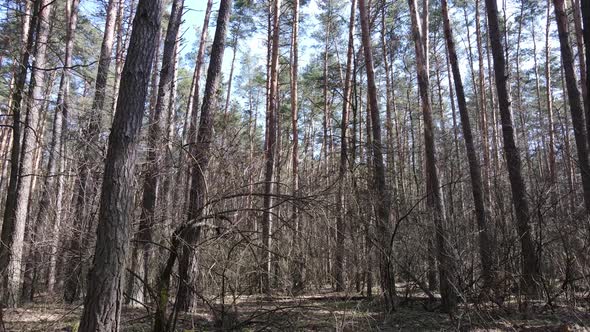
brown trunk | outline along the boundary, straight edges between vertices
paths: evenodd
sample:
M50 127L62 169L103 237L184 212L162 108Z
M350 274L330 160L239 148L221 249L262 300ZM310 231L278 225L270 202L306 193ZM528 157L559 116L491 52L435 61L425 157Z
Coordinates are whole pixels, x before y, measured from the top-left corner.
M349 24L349 33L347 53L346 71L344 81L343 104L341 127L341 147L340 156L339 179L340 181L338 189L337 202L336 239L335 266L334 277L336 284L336 290L341 292L344 288L344 241L346 237L346 220L345 189L348 165L348 141L347 132L349 124L349 111L351 103L351 80L353 63L354 47L354 38L356 6L356 0L352 0Z
M494 253L492 239L489 228L485 208L482 177L472 132L465 94L460 71L460 67L452 34L447 2L446 0L442 0L442 11L445 37L453 76L464 139L468 158L475 211L479 237L479 250L482 272L484 283L484 287L489 289L494 286L494 278L493 261Z
M152 251L150 244L153 240L153 228L156 224L156 205L161 168L162 138L163 133L162 126L162 113L167 112L171 101L171 97L173 81L175 52L178 41L179 28L181 23L184 4L184 0L173 0L164 43L163 53L155 104L149 123L148 136L149 148L146 163L147 163L143 182L142 208L139 223L139 230L136 236L136 241L133 252L134 258L137 262L141 262L135 272L141 279L132 283L133 288L130 294L132 300L143 304L150 282L149 273Z
M569 27L564 5L564 0L554 0L555 12L559 36L561 53L567 88L568 97L578 156L578 165L580 169L586 213L590 215L590 167L588 157L586 130L584 123L584 111L575 73L573 53L569 41Z
M38 9L38 26L30 25L31 30L37 29L37 33L35 45L33 69L31 73L30 94L26 106L26 117L24 123L24 129L22 145L18 152L14 151L15 147L19 147L17 141L20 133L13 129L13 154L19 154L18 158L13 159L13 164L17 161L17 168L11 168L11 177L15 177L15 183L11 180L9 185L2 231L2 240L4 244L0 250L0 266L5 267L6 274L3 278L5 304L10 307L14 307L18 305L20 293L24 236L31 185L35 154L40 142L37 141L38 125L44 103L45 77L46 54L49 31L49 21L52 4L49 0L40 0L35 4ZM29 52L24 52L27 61ZM15 120L20 117L15 114ZM20 105L20 101L14 105Z
M74 220L78 229L82 234L75 234L69 239L68 248L74 257L74 262L66 266L66 285L64 289L64 299L70 303L78 298L82 279L81 272L84 260L82 244L89 235L85 234L91 229L91 221L86 209L88 204L88 200L94 191L93 184L92 166L99 158L96 151L96 144L102 149L102 142L99 137L104 108L108 75L112 54L117 8L115 0L109 0L107 8L107 15L98 66L95 85L95 93L89 119L86 128L82 130L84 144L83 148L83 157L79 162L79 178L77 183L74 213Z
M128 251L129 232L134 207L133 196L135 166L137 158L136 150L140 132L152 64L153 55L157 46L156 36L159 29L162 16L162 0L139 0L128 51L122 74L118 101L108 145L98 219L97 238L93 264L88 278L89 282L82 315L79 327L80 331L119 332L120 324L119 320L122 306L126 256Z
M66 15L68 24L66 34L64 62L60 80L58 96L57 97L57 107L54 113L51 143L50 141L47 169L48 174L44 179L37 214L34 225L34 230L31 236L31 247L32 267L30 278L25 278L30 280L30 288L23 292L28 299L25 299L32 301L35 294L35 288L41 262L41 249L33 245L41 229L51 220L58 225L60 222L58 214L50 213L50 211L58 212L59 209L49 210L52 201L59 205L57 201L63 195L58 191L63 189L61 185L56 186L55 182L60 180L61 161L60 158L65 138L69 106L70 68L72 64L72 55L74 43L74 35L77 24L79 0L68 0L66 7Z
M556 169L555 133L553 111L553 102L551 84L551 68L550 53L551 47L550 43L551 39L550 34L550 16L551 0L547 0L547 15L545 35L545 64L546 102L548 122L549 146L549 167L550 179L553 185L557 179Z
M418 22L419 20L416 8L416 0L409 0L412 23L412 29L416 53L418 82L424 121L424 136L426 165L427 187L429 188L428 197L428 201L435 228L436 254L438 262L440 288L442 300L442 309L449 312L454 310L457 299L457 295L455 289L456 282L454 274L456 262L452 251L448 244L448 230L442 193L436 163L436 151L434 137L434 129L430 99L429 95L430 89L423 45Z
M280 0L274 0L272 4L272 38L269 86L269 92L267 116L267 130L265 142L265 151L264 158L265 162L264 189L262 228L262 246L261 250L262 272L262 291L269 296L271 291L270 284L271 262L272 258L271 245L272 219L272 211L273 177L275 161L276 137L276 118L278 102L278 93L279 91L278 82L279 38Z
M381 123L379 114L377 92L371 45L368 14L369 10L364 0L359 0L362 43L364 52L365 63L367 79L368 97L368 106L370 110L370 124L372 136L372 148L373 180L376 199L375 205L376 221L376 228L378 236L378 243L380 247L379 254L379 263L381 287L384 293L386 306L388 310L395 310L395 284L392 259L392 231L390 225L390 210L391 200L390 195L386 186L385 171L381 134Z
M532 239L529 221L530 217L525 184L522 174L521 160L519 150L516 144L510 105L510 99L508 91L505 58L502 45L496 0L485 0L488 20L490 41L493 55L496 84L504 143L504 150L512 194L512 199L517 221L517 231L521 244L522 256L523 288L526 293L533 293L536 289L536 284L541 276L538 258Z
M585 52L585 63L586 73L582 72L581 75L585 75L586 78L585 81L587 85L586 88L587 93L590 93L590 86L588 86L590 79L590 1L581 0L581 12L583 24L583 29L582 33ZM590 122L590 95L585 100L586 117L586 121L587 126ZM590 129L588 126L587 128L590 133ZM590 134L589 137L589 146L590 144Z
M196 286L196 280L197 256L192 247L197 244L200 237L201 226L195 226L204 213L207 192L206 177L210 156L211 143L213 139L213 117L217 99L216 98L221 76L221 70L228 24L231 10L231 0L221 0L215 34L212 46L208 71L200 117L199 127L195 143L190 145L190 151L192 157L190 191L186 228L181 235L183 242L179 258L179 273L180 281L176 309L180 311L189 311L193 309L194 301L193 293Z
M299 189L299 164L298 160L299 156L298 107L298 44L299 22L299 0L295 0L293 6L293 14L291 52L290 85L291 91L291 114L292 146L292 153L291 157L292 167L292 193L293 197L297 197ZM295 293L302 292L305 286L303 282L305 265L303 261L303 252L301 246L301 228L302 226L297 205L295 203L292 207L292 213L291 218L294 225L293 246L295 253L293 268L293 283L292 288Z
M29 63L34 41L33 37L38 18L38 9L40 5L40 1L36 1L34 5L30 2L26 2L24 18L22 22L20 57L15 72L14 85L11 92L9 109L12 113L12 144L9 157L11 162L10 165L10 174L6 197L4 215L2 224L1 241L4 245L0 246L0 282L2 294L0 294L1 302L5 304L5 293L9 276L7 268L12 256L11 247L15 241L16 221L16 211L19 192L20 171L21 135L23 128L21 122L21 109Z
M475 7L476 15L475 19L476 25L476 38L478 54L478 60L479 70L478 75L479 103L479 113L481 117L481 126L482 140L484 177L483 178L483 193L484 201L490 202L490 176L489 172L490 168L490 158L488 132L487 107L485 83L484 59L483 54L481 25L480 14L480 1L476 0Z
M584 111L586 123L586 132L590 132L590 102L588 99L588 93L587 89L588 85L586 73L587 71L585 58L585 49L582 22L582 17L580 4L580 0L573 0L572 2L574 18L575 34L578 51L578 57L581 75L580 78L581 84L580 84L582 99L582 104ZM590 144L590 138L587 143Z
M200 82L205 53L209 22L213 1L214 0L208 0L205 12L204 20L198 48L195 68L193 75L189 97L183 126L182 137L184 145L194 143L196 139L196 135L198 127L198 119L200 107ZM185 172L178 172L180 177L183 173L185 176L185 183L186 187L184 196L182 202L182 211L181 215L184 214L185 207L188 203L190 190L189 191L191 178L190 169ZM189 163L190 155L182 153L181 161Z

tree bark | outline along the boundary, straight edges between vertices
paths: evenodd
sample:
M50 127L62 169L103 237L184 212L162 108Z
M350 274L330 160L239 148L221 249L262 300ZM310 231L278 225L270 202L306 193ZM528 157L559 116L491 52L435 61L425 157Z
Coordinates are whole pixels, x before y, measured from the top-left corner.
M583 24L583 29L582 33L585 52L585 64L586 72L580 74L587 76L585 81L587 85L586 88L587 93L590 94L590 86L588 86L590 83L590 2L582 0L581 3L581 12ZM590 112L590 95L585 100L586 104L585 106L587 119L586 120L588 126L588 119L590 118L590 114L587 112ZM590 146L590 134L588 137ZM590 128L587 127L587 128L590 133Z
M448 10L447 0L442 0L441 2L445 37L453 76L457 100L468 159L476 219L479 237L479 249L480 259L484 284L484 288L491 289L494 285L494 273L493 262L494 252L492 238L489 228L485 208L485 202L481 170L475 146L464 89L462 81L459 62L452 33Z
M293 9L292 37L291 46L291 69L290 73L291 113L292 144L291 164L292 162L292 193L293 197L297 197L299 189L299 148L298 107L298 56L299 12L300 0L294 0ZM301 246L301 222L296 202L292 207L292 213L291 218L294 225L293 249L295 253L293 268L293 291L296 293L302 292L305 286L303 282L304 272L303 252Z
M586 132L590 132L590 102L588 99L588 93L587 89L588 85L587 78L585 74L587 71L585 59L585 49L582 24L582 17L580 4L580 0L573 0L572 2L574 18L575 35L578 52L578 57L580 69L580 82L582 105L584 111L586 123ZM588 138L587 145L590 144L590 138Z
M64 288L64 301L71 303L79 297L82 268L84 261L84 256L82 244L87 238L87 233L90 229L91 220L87 210L88 198L94 191L92 180L92 170L93 164L98 158L96 149L102 150L102 143L99 137L104 108L109 69L111 61L117 13L116 0L109 0L107 7L107 15L99 59L95 85L95 92L90 115L86 128L82 130L83 148L83 158L79 162L79 179L77 183L74 213L74 219L81 233L72 235L67 246L74 257L74 262L66 265L66 284Z
M457 300L457 295L455 290L456 284L456 279L454 275L456 262L452 250L448 244L448 228L443 199L436 163L436 151L434 137L434 129L430 99L429 95L430 87L425 59L424 50L420 33L416 8L416 0L409 0L413 34L415 45L416 53L418 84L422 106L422 110L424 121L424 135L426 162L427 187L429 188L428 199L435 228L436 254L438 262L440 288L442 300L442 310L449 312L454 310Z
M13 253L13 246L18 237L16 232L22 230L24 233L24 225L16 225L16 219L17 205L19 193L20 172L21 134L23 128L21 122L21 108L29 64L29 60L33 47L35 26L37 25L39 7L42 2L39 0L34 3L34 9L31 2L26 2L24 19L22 23L20 57L17 69L15 72L15 83L11 94L10 109L12 113L12 144L10 154L10 174L6 197L2 226L0 252L0 284L2 287L0 297L3 303L8 300L5 296L8 290L9 273L13 273L8 269ZM15 306L15 304L6 303L10 306ZM17 244L16 249L23 244Z
M346 237L346 215L345 192L344 187L346 183L347 172L349 160L348 159L348 141L347 132L349 124L349 111L351 103L351 82L354 52L354 35L356 14L356 0L352 0L349 24L349 28L346 69L344 80L344 84L341 127L341 144L339 174L339 182L337 200L336 233L335 273L336 291L342 291L344 288L344 278L343 274L344 268L344 241Z
M90 272L87 293L80 325L80 331L117 332L120 326L119 320L122 304L126 256L128 251L129 231L134 207L133 192L135 177L136 151L146 100L153 55L157 46L156 36L159 29L162 16L162 0L139 0L137 14L133 23L133 29L123 71L118 100L108 146L99 211L99 220L93 266Z
M359 5L361 28L362 44L364 52L365 63L367 79L368 106L370 107L370 121L372 136L373 181L375 188L376 201L375 206L378 240L380 246L379 257L380 280L382 289L384 293L386 308L391 311L395 309L395 283L392 259L392 231L390 225L390 212L391 198L386 186L385 173L381 135L381 125L379 113L377 93L370 36L368 13L369 9L366 4L365 0L359 0Z
M47 169L48 173L44 180L40 197L39 206L35 220L33 233L31 235L31 243L32 269L29 269L30 277L24 279L30 279L30 288L23 290L25 300L33 301L37 279L41 262L41 249L35 246L36 238L41 234L38 234L44 225L51 220L56 224L60 223L59 209L55 209L51 212L49 211L52 200L57 205L60 205L57 201L63 195L59 192L64 189L58 184L56 189L56 181L61 181L61 154L66 137L69 106L70 68L72 64L72 55L74 44L74 35L77 25L79 0L68 0L66 6L67 28L66 33L64 62L60 80L59 89L53 121L51 143L50 141Z
M499 24L497 4L496 0L485 0L488 20L490 42L492 51L496 84L504 143L504 150L512 194L512 199L517 221L517 231L521 244L523 289L525 293L533 293L537 290L536 284L541 276L538 258L532 239L529 221L530 217L526 186L522 174L522 165L519 150L516 143L511 111L510 99L508 91L505 57L503 50Z
M48 0L40 0L38 7L38 22L33 65L31 72L30 94L26 106L26 114L22 144L20 151L18 170L18 182L13 190L9 189L2 232L3 251L8 251L1 257L0 266L6 267L7 274L5 283L4 296L7 306L14 307L18 305L20 296L21 284L22 261L26 220L34 170L34 159L36 152L40 145L38 138L39 120L42 114L45 96L45 72L47 48L50 26L49 20L52 7L52 2ZM20 135L14 134L12 144L17 146L16 141Z
M545 78L546 84L545 88L546 96L546 104L548 121L549 147L549 169L550 179L553 185L557 179L556 166L555 136L553 108L553 101L551 85L551 69L550 52L551 48L550 23L550 16L551 0L547 0L547 15L545 35Z
M221 77L221 70L225 46L225 42L231 10L231 0L221 0L218 15L216 29L211 51L210 59L200 117L199 128L195 143L191 144L190 149L192 157L190 193L187 217L187 226L181 235L183 242L179 259L179 274L180 280L177 303L177 311L189 311L193 309L194 303L193 293L196 286L196 274L192 271L196 271L197 265L196 254L193 247L200 240L201 226L194 226L203 214L206 202L207 192L206 174L208 167L213 136L214 111L217 103L217 93Z
M270 296L271 289L270 285L271 263L272 258L271 245L272 219L272 212L273 176L275 163L276 135L276 116L278 101L278 82L279 38L280 0L274 0L272 3L272 39L270 63L268 108L267 113L267 126L265 144L264 160L265 164L264 183L263 214L262 223L262 239L261 256L262 265L261 269L262 277L262 292Z
M153 240L153 233L152 229L156 223L156 204L160 175L162 140L162 113L167 111L170 104L174 72L175 51L178 43L179 28L182 20L182 14L184 6L184 0L173 0L172 7L165 36L162 63L157 90L157 98L148 129L148 140L149 148L146 163L146 169L143 181L143 194L139 230L136 236L136 242L133 253L139 263L137 274L141 279L133 283L132 300L142 303L147 292L147 288L150 280L149 275L150 264L152 255L150 245Z
M567 90L572 121L578 156L578 165L580 169L586 213L590 215L590 167L588 157L586 129L584 126L584 110L581 99L580 92L578 88L574 65L574 61L573 52L569 42L569 26L564 4L564 0L554 0L554 6L558 30L562 60L567 86Z
M198 48L195 68L193 75L191 86L191 90L188 101L184 120L182 136L184 145L195 143L198 126L198 119L200 107L200 83L201 75L204 59L209 23L213 0L208 0L205 12L205 15ZM184 214L184 209L188 203L189 199L191 175L189 170L184 174L186 175L185 184L187 188L185 190L185 196L183 197L182 214ZM189 158L188 154L183 154L183 157ZM179 172L179 174L183 174L183 172Z

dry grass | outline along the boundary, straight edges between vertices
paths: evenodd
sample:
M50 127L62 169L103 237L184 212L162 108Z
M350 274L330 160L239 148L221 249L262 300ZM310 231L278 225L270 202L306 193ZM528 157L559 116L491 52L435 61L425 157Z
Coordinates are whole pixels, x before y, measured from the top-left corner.
M195 313L178 316L177 331L241 330L245 331L447 331L590 331L590 306L571 306L561 303L549 307L540 302L529 303L526 309L514 301L499 307L495 305L462 305L456 314L452 316L438 312L435 303L431 303L428 299L417 295L404 299L396 311L390 314L383 313L378 299L368 299L363 297L325 291L320 293L297 297L279 296L270 299L258 296L241 297L232 307L225 307L225 314L221 314L221 304L216 304L213 310L203 305ZM27 305L22 308L5 310L4 318L7 331L75 331L81 312L81 305L47 304L36 303ZM145 308L126 308L122 315L123 331L135 332L144 331L151 331L151 313ZM222 315L224 324L221 329Z

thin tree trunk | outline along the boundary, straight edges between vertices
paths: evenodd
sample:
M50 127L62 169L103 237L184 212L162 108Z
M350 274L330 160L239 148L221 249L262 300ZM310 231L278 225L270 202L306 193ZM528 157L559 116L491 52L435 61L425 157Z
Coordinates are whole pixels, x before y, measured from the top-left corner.
M299 133L298 122L299 118L298 111L298 58L299 10L300 3L299 0L294 0L293 9L292 37L291 44L291 72L290 70L291 105L292 152L291 158L292 166L292 193L293 197L297 197L299 189ZM304 272L304 267L301 236L302 226L296 201L292 208L292 213L291 218L294 225L293 249L295 253L293 268L293 291L297 293L302 292L305 286L303 282Z
M366 4L365 0L359 0L360 17L362 42L364 53L368 90L368 105L370 109L370 117L372 137L373 181L375 188L376 201L375 206L378 240L380 246L379 255L379 263L381 287L384 293L385 297L386 308L391 311L395 309L395 284L392 259L393 249L391 244L392 236L392 231L390 227L390 212L391 198L386 186L385 171L381 134L381 125L378 106L377 89L376 85L370 36L369 22L368 15L369 9Z
M585 63L586 73L582 72L581 75L585 75L586 79L585 81L587 85L586 88L587 93L590 94L590 29L590 1L581 0L581 12L583 24L583 31L582 29L584 47L585 51ZM587 125L590 118L590 114L587 112L590 112L590 95L585 100L586 103L585 108L586 109ZM590 135L588 135L589 143L590 146ZM590 128L587 128L589 133L590 132Z
M1 301L4 302L4 293L8 279L8 272L7 268L11 259L12 251L11 247L15 239L15 223L18 193L20 176L19 176L22 128L21 119L21 110L22 102L26 81L30 58L33 46L33 37L37 20L40 1L36 1L33 9L33 4L27 0L25 7L25 15L22 22L20 56L19 61L15 70L14 85L11 92L9 108L12 114L12 143L10 151L10 172L9 183L7 189L3 218L1 236L0 257L0 282L2 294L0 294Z
M339 175L339 183L337 199L336 236L335 271L336 292L344 290L344 243L346 236L346 229L347 223L345 218L346 214L345 193L344 187L346 183L348 160L348 141L347 132L349 124L349 116L351 101L351 82L354 51L354 36L356 12L356 0L352 0L349 24L349 33L347 53L346 71L344 81L343 103L341 127L341 145Z
M45 80L45 72L47 44L50 29L49 21L52 4L49 0L38 0L38 22L35 46L33 68L31 72L30 94L26 106L26 114L22 144L19 152L20 156L12 161L18 160L17 183L10 182L8 193L2 232L2 252L0 266L6 267L4 299L7 306L14 307L18 305L20 294L23 249L24 245L24 236L29 199L31 192L31 185L34 169L34 156L40 144L37 139L38 126L44 104ZM13 138L13 146L20 146L16 142L20 135L14 131ZM11 189L10 185L17 185Z
M574 59L572 50L569 41L569 27L564 5L564 0L554 0L555 13L558 29L563 66L567 85L567 90L572 121L578 156L578 165L580 169L586 213L590 215L590 167L588 157L586 130L584 123L584 110L578 88L574 65Z
M582 17L580 4L580 0L573 0L572 2L574 17L575 34L578 51L578 57L581 75L580 78L581 83L580 88L581 88L582 104L584 111L586 123L586 132L590 132L590 102L588 99L588 93L587 86L588 88L587 76L584 74L587 72L585 58L585 49L582 22ZM590 138L587 137L588 139L587 145L590 144Z
M452 71L459 110L469 165L474 204L479 237L479 250L484 286L487 289L491 289L494 285L494 277L493 262L494 252L492 238L489 228L485 208L485 200L483 190L483 181L472 132L465 94L461 76L460 67L453 38L450 22L448 10L447 0L441 0L444 29L445 37Z
M228 24L231 10L231 0L221 0L215 34L212 46L207 78L201 110L199 128L196 139L196 143L190 145L190 149L193 160L191 167L190 193L187 217L187 226L180 236L184 242L179 259L179 273L180 281L176 309L180 311L189 311L193 309L194 303L193 291L196 285L196 277L195 273L197 266L196 254L192 247L200 240L201 226L195 226L204 213L207 194L206 174L210 157L211 144L213 140L213 118L217 100L217 93L221 76L221 70Z
M545 65L546 103L548 121L549 147L549 170L551 183L554 184L557 178L556 169L555 133L553 109L553 102L551 84L551 68L550 53L551 47L550 24L550 16L551 0L547 0L547 12L545 36Z
M279 39L280 33L279 29L280 9L280 0L274 0L272 3L272 39L270 65L268 106L267 117L267 127L264 158L265 164L263 209L262 228L262 246L261 250L262 272L262 289L263 293L270 295L271 290L270 285L271 264L272 256L271 248L272 214L271 210L273 202L272 196L273 192L273 178L275 161L276 139L276 118L278 102L278 94L279 90L278 81Z
M449 312L454 310L457 299L457 295L455 289L456 282L454 274L456 262L452 251L448 244L448 228L443 199L436 163L436 153L434 137L434 128L429 94L430 90L423 46L422 39L419 28L419 20L416 8L416 0L409 0L412 23L412 28L415 45L418 75L418 83L422 106L422 110L424 121L424 137L426 161L426 169L428 193L428 199L435 228L436 254L438 262L440 288L442 300L442 309Z
M34 225L31 244L32 268L30 280L30 288L22 293L29 296L27 300L33 301L37 279L41 262L41 250L34 245L41 229L50 219L59 224L60 222L58 214L50 213L49 210L52 200L58 205L57 199L60 199L61 194L58 190L64 189L59 185L55 188L55 181L61 181L60 167L62 155L60 155L64 143L69 107L70 68L72 64L72 55L74 43L74 35L77 24L79 0L68 0L66 6L67 27L65 45L65 51L63 67L61 75L57 100L57 107L54 114L51 143L50 143L47 169L48 173L44 180L40 197L39 206ZM52 211L59 212L58 208Z
M208 0L205 12L205 15L197 53L195 69L193 73L191 88L187 105L183 127L182 137L183 141L183 146L195 143L198 126L198 119L200 107L200 83L201 75L204 59L208 29L213 0ZM181 216L184 212L184 209L188 203L190 190L189 191L191 178L190 170L187 170L185 174L186 177L185 182L186 187L185 192L185 196L183 199L182 211ZM181 155L188 160L191 157L186 154ZM180 176L184 172L179 172Z
M488 130L487 107L485 83L484 59L483 54L480 12L480 1L476 0L475 5L476 16L475 20L476 24L476 38L478 54L478 61L479 69L478 73L479 103L479 113L481 117L481 131L482 135L483 163L484 174L483 181L483 193L484 201L491 202L490 197L490 158L489 147Z

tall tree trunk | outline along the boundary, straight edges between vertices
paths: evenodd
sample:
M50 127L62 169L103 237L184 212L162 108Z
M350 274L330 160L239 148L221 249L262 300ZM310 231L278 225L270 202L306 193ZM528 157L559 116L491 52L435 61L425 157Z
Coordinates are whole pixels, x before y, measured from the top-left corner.
M43 110L45 95L45 74L47 43L50 29L49 20L52 7L52 2L48 0L40 0L38 14L37 34L35 44L34 61L31 73L30 94L26 106L26 114L22 144L20 151L19 165L17 174L19 178L14 191L9 188L2 232L3 251L7 250L7 261L2 260L0 266L6 267L7 273L4 292L6 305L13 307L18 305L20 294L21 278L25 228L34 170L34 160L35 154L41 143L38 139L39 122ZM15 143L19 136L13 134L13 145L19 145Z
M77 24L79 0L68 0L66 4L67 30L66 29L65 52L57 99L57 107L54 113L51 143L50 141L47 169L48 173L44 180L40 197L39 206L35 220L33 233L31 235L31 243L32 269L26 272L30 273L29 280L30 286L22 292L31 302L35 294L35 288L41 262L41 248L35 247L36 239L39 235L40 230L51 220L55 223L60 224L59 214L48 212L52 201L58 204L56 199L60 199L61 195L56 189L62 190L61 186L55 187L55 181L60 181L61 174L59 174L61 167L60 155L64 143L69 106L70 68L72 64L72 55L74 43L74 35ZM54 212L58 212L58 209L53 209Z
M190 193L187 217L187 226L181 234L183 244L179 258L179 273L180 281L176 309L180 311L189 311L193 309L194 303L194 297L193 292L196 285L196 274L197 260L193 247L200 240L201 226L196 225L203 215L207 196L206 174L209 164L211 144L213 140L213 118L217 100L217 94L221 77L221 70L228 24L231 10L231 0L221 0L219 9L215 34L212 46L208 71L200 117L199 129L196 138L196 142L191 144L190 148L192 159Z
M494 252L492 238L488 224L485 208L482 175L475 147L470 121L464 89L461 76L459 60L458 59L452 33L448 10L447 0L442 0L441 2L445 37L451 65L463 133L468 159L477 226L478 226L479 242L479 250L484 286L487 289L491 289L494 285L494 277L493 262Z
M481 27L480 10L480 1L476 0L475 5L476 16L475 20L476 24L476 38L478 54L478 62L479 68L478 73L479 105L479 113L481 117L481 127L482 139L484 178L483 179L483 189L484 201L491 202L489 195L490 195L490 159L489 146L488 131L487 106L485 84L485 77Z
M104 108L106 93L108 74L111 61L117 13L117 0L109 0L107 7L107 15L99 59L95 85L95 92L90 115L86 128L82 130L82 138L84 142L83 151L83 157L79 162L79 179L77 183L74 213L74 219L81 234L76 234L71 237L67 246L69 250L75 257L74 261L66 265L66 284L64 288L64 299L70 303L78 298L82 279L81 273L84 262L84 256L82 244L88 236L86 232L90 230L91 218L86 210L89 198L94 192L92 177L92 170L93 164L98 158L96 150L98 145L101 151L102 143L99 137Z
M272 255L271 248L272 214L273 176L274 172L276 143L276 118L278 102L278 82L279 38L280 0L274 0L272 3L272 39L270 64L268 110L267 111L267 124L264 159L265 165L264 182L263 214L262 223L262 245L261 250L262 272L262 291L269 296L271 291L270 284L271 265Z
M203 25L202 29L197 53L195 69L193 75L189 97L183 127L182 137L184 145L194 143L196 139L199 112L200 108L200 82L205 53L208 29L213 0L208 0L205 12ZM182 214L184 213L184 207L188 204L190 189L189 191L191 178L190 169L184 173L186 177L185 184L187 187L185 190L185 197L183 197ZM187 160L190 158L187 154L182 154ZM179 172L180 176L184 172Z
M146 163L146 169L143 181L143 193L141 207L141 214L139 222L139 230L136 236L136 243L133 250L134 261L140 262L137 266L138 270L134 272L142 279L132 283L133 289L131 293L132 301L143 303L150 281L149 275L150 265L152 255L150 245L153 241L153 228L156 223L156 204L160 179L162 146L162 113L168 111L171 99L174 71L175 52L178 42L179 29L182 19L182 14L184 6L184 0L173 0L172 7L165 36L162 60L157 91L157 99L149 122L148 137L149 148Z
M369 9L366 4L365 0L359 0L362 43L364 52L365 63L367 79L368 97L368 105L370 108L370 117L372 138L373 179L376 199L375 206L378 240L380 246L379 255L380 280L382 289L384 293L386 306L388 310L395 310L395 284L392 257L392 231L390 225L390 212L391 198L386 186L385 171L383 156L381 133L381 125L379 113L377 93L371 45L368 13Z
M341 127L341 144L339 174L339 182L337 201L336 241L335 264L335 273L336 290L341 292L344 288L344 241L346 237L346 215L345 192L344 187L346 183L348 160L348 141L347 132L349 124L349 116L351 101L351 82L354 52L354 36L356 12L356 0L352 0L349 24L349 34L347 52L346 70L344 80L343 105Z
M24 225L18 225L16 217L19 194L20 171L21 161L20 157L21 149L21 133L23 129L21 122L21 110L22 102L33 44L33 37L38 18L41 1L39 0L34 3L34 9L31 2L27 1L25 7L25 15L22 22L20 56L19 62L15 71L15 83L11 94L10 103L10 110L12 113L12 144L10 154L10 176L6 196L5 206L2 225L0 253L0 284L2 287L0 297L2 303L9 299L5 298L8 286L8 282L12 276L12 271L8 269L14 253L18 253L19 247L22 252L22 244L15 243L19 238L18 232L24 232ZM15 306L17 303L6 303L11 306ZM24 233L21 238L21 242L24 237Z
M485 0L488 20L488 31L493 55L496 84L504 143L504 150L512 194L512 199L517 221L517 232L521 243L522 257L522 277L524 292L529 293L535 293L536 285L541 275L538 258L532 239L529 221L530 217L525 184L522 174L522 168L519 150L516 144L507 83L505 56L503 50L499 24L497 4L496 0Z
M588 156L586 130L584 123L584 110L578 88L574 65L574 59L572 50L569 41L569 26L564 4L564 0L554 0L555 12L559 36L561 53L567 86L567 90L572 121L578 156L578 165L580 169L586 213L590 215L590 168Z
M143 117L153 57L157 44L157 36L162 16L162 0L139 0L128 51L123 71L116 111L108 145L99 211L99 220L93 266L90 272L87 293L80 325L80 331L113 332L119 331L120 326L119 322L122 304L126 257L128 250L129 232L134 206L133 191L135 178L136 150Z
M587 71L585 59L585 49L582 24L582 17L580 4L580 0L573 0L572 2L574 17L575 34L578 51L578 57L580 69L580 73L582 105L584 111L586 123L586 132L590 132L590 102L588 99L588 93L587 89L588 85L587 78L585 74ZM590 138L587 137L588 139L587 145L590 144Z
M585 75L586 79L585 81L587 85L586 88L587 93L589 94L585 100L586 104L585 106L587 119L586 120L588 126L588 120L590 117L590 100L590 82L590 1L581 0L581 12L583 24L583 31L582 29L584 47L585 51L585 64L586 72L580 75ZM590 135L588 135L589 143L590 146ZM590 128L587 127L587 129L590 133Z
M292 193L293 197L297 197L299 190L299 133L298 122L299 118L298 91L298 54L299 12L300 0L294 0L293 7L292 39L291 42L291 69L290 73L291 113L292 144L292 153L291 157L292 169ZM297 205L293 203L291 219L294 226L293 249L295 253L293 268L293 291L296 293L302 292L305 286L303 282L304 272L303 252L301 246L302 242L301 240L302 226Z
M550 53L551 47L550 24L550 16L551 0L547 0L546 24L545 37L545 78L546 84L545 88L546 96L546 104L548 121L549 147L549 173L552 184L554 184L557 178L556 169L555 134L553 108L553 101L551 85L551 62Z
M434 129L430 99L429 95L430 89L423 45L419 27L419 20L416 8L416 0L409 0L412 28L415 45L417 65L417 71L419 90L421 99L424 122L424 135L426 162L426 170L428 193L428 201L435 227L435 236L439 275L440 288L442 300L442 309L449 312L454 310L457 301L456 296L455 259L452 250L449 246L448 229L441 187L436 164L436 153L434 137Z

